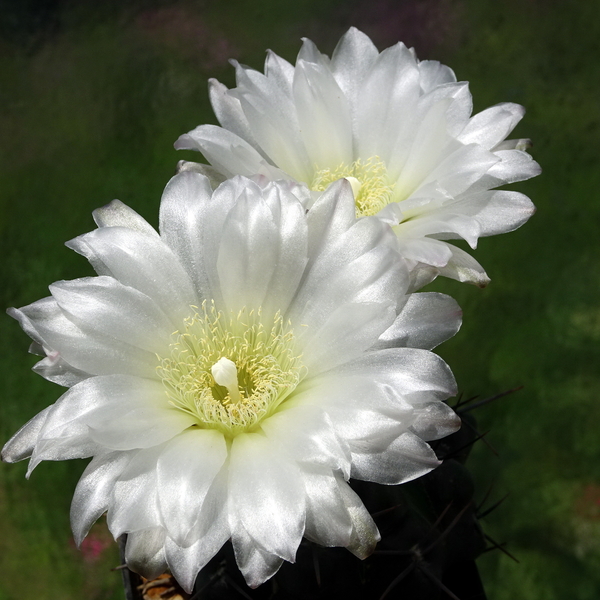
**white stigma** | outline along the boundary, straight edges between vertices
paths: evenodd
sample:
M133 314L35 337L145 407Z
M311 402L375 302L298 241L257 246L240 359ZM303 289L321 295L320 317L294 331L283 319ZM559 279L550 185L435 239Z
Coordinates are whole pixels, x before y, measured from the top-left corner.
M241 397L239 389L238 374L235 363L226 357L221 357L211 368L211 372L216 383L224 387L228 390L231 402L238 403L241 401Z
M350 183L355 199L358 198L359 193L362 186L362 183L355 177L350 176L346 177L346 178L349 183Z

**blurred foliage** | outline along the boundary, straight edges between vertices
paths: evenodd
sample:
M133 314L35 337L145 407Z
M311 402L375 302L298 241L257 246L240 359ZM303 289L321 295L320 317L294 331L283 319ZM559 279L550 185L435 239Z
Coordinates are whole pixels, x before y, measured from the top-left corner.
M515 135L534 139L533 154L546 172L539 178L514 186L534 199L539 213L520 231L483 241L475 253L493 280L485 291L442 280L431 287L454 295L464 309L464 329L440 349L466 395L487 396L521 384L526 388L479 411L478 419L499 457L480 444L472 457L477 499L494 482L494 494L511 496L483 525L521 561L517 565L499 552L489 552L479 562L490 600L596 600L600 594L600 469L598 436L600 380L599 227L600 83L600 6L596 0L585 2L446 0L301 0L291 3L269 0L214 2L198 0L0 0L0 135L5 142L0 149L0 298L2 306L22 306L46 295L49 282L92 274L86 262L63 246L63 242L93 228L90 212L117 196L155 224L161 192L179 158L198 159L196 154L173 151L172 142L199 123L214 122L205 89L208 76L233 84L230 56L260 69L268 46L293 61L302 35L312 38L327 53L350 24L364 29L381 48L400 39L416 47L420 58L436 58L452 66L461 80L469 80L477 111L504 100L522 103L529 110ZM5 528L0 539L0 600L60 598L122 598L120 576L108 571L118 560L114 546L92 561L72 548L68 523L69 502L84 461L41 464L27 483L24 464L0 467L0 517ZM0 318L3 394L0 406L0 440L5 441L23 422L60 396L61 390L28 371L35 359L26 356L27 338L10 318Z

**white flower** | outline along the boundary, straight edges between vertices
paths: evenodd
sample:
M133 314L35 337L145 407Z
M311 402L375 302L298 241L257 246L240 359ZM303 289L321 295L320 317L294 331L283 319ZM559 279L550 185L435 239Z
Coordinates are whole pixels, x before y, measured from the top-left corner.
M426 442L457 430L457 416L442 401L456 390L452 374L443 361L427 350L457 332L461 313L453 299L439 294L405 294L408 276L389 227L373 217L356 221L351 187L344 180L330 187L307 212L286 183L269 183L265 188L239 177L222 184L213 194L207 179L196 173L182 173L169 182L160 205L160 234L131 209L116 201L94 213L99 228L70 242L69 246L89 259L99 275L51 285L52 296L11 312L34 341L33 349L46 356L33 368L47 379L71 388L54 404L37 415L5 445L1 458L10 462L30 457L29 474L40 461L93 457L75 491L71 515L75 540L80 543L95 520L107 510L109 528L115 537L127 532L126 560L131 568L151 578L168 567L187 591L192 589L197 572L231 538L237 562L249 585L257 586L273 575L284 560L293 561L302 536L328 546L344 546L361 558L370 554L379 538L378 528L347 482L349 477L389 484L401 483L427 473L440 463Z
M512 103L500 103L470 118L473 102L466 82L457 83L453 70L435 61L419 61L412 50L400 43L379 53L368 37L352 27L342 38L330 59L319 52L310 40L305 39L295 66L269 51L264 74L236 63L237 88L230 90L215 80L210 80L210 98L221 127L205 124L180 137L175 148L200 150L220 176L263 174L271 179L291 178L307 185L311 190L321 190L340 177L349 178L355 191L357 215L377 215L395 227L403 255L414 269L420 267L416 287L440 274L482 286L490 282L484 270L469 254L441 240L463 238L475 249L478 238L511 231L523 224L535 210L530 200L520 192L491 190L501 185L531 178L541 172L537 163L525 152L528 140L504 140L525 113L523 107Z

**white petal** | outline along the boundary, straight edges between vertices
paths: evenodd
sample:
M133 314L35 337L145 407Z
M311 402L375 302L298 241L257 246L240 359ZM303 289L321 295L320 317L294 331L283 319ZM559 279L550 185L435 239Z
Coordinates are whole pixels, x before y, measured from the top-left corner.
M407 429L413 422L413 406L402 399L403 388L397 385L378 381L377 375L369 377L350 374L338 375L335 371L305 382L297 391L291 399L287 401L286 406L315 406L327 413L338 437L347 442L351 440L374 440L384 435L391 439Z
M329 238L324 243L320 254L313 262L310 276L314 278L327 274L362 258L371 251L396 251L397 243L390 227L384 224L376 217L364 217L353 223L347 231L338 233L336 237L331 237L331 232L327 230L326 234Z
M279 85L277 80L250 69L246 69L236 64L238 87L229 93L239 99L253 135L271 162L296 179L310 183L312 176L312 166L303 143L300 128L292 98Z
M205 164L191 161L179 160L176 167L176 174L184 172L192 172L200 174L208 178L211 187L215 189L226 180L225 176L212 166Z
M274 81L277 85L288 97L292 98L292 88L294 72L294 67L287 61L270 50L267 50L267 56L265 62L265 75L270 79Z
M488 236L513 231L526 222L535 213L535 207L528 197L518 192L502 190L497 192L492 190L479 193L467 193L438 210L437 215L444 215L451 212L472 216L480 225L479 236Z
M36 349L41 348L43 353L46 353L46 349L48 345L45 339L40 333L37 328L35 322L40 319L51 319L62 314L54 298L49 296L20 309L12 308L7 308L7 314L11 317L18 321L23 330L29 337L33 339L36 345Z
M321 194L310 208L307 214L308 236L308 247L309 257L312 262L344 233L356 223L354 197L350 183L345 178L330 185L326 191Z
M459 133L463 131L468 121L472 111L472 99L467 82L452 82L436 86L422 96L419 101L419 108L418 112L422 115L432 107L442 102L447 106L445 115L446 119L447 131L452 137L456 137Z
M158 509L156 465L159 457L164 448L164 444L138 451L115 482L107 516L108 528L116 539L123 533L128 533L158 527L162 525Z
M363 82L370 70L379 53L377 49L368 36L352 26L342 37L334 50L331 60L331 70L339 86L348 100L353 116L356 112L356 106L361 94L364 90Z
M398 203L392 202L386 206L381 210L377 213L377 217L385 223L392 227L399 224L402 219L402 212Z
M215 525L205 536L190 546L180 546L167 536L166 545L166 552L169 569L186 592L191 593L198 573L215 555L221 548L230 536L228 528Z
M210 163L227 177L238 175L252 176L256 174L263 174L268 176L272 179L286 179L285 174L278 169L268 164L252 146L232 132L213 125L202 125L187 134L182 135L175 143L175 149L187 149L200 151Z
M439 272L437 268L427 265L418 263L410 270L410 279L408 293L414 293L433 281L438 276Z
M112 452L97 456L90 462L81 477L76 487L71 505L70 516L75 543L79 546L96 520L108 509L114 484L132 458L133 452Z
M248 191L238 201L229 214L224 224L217 262L219 278L224 300L229 310L236 312L245 306L255 308L261 306L267 295L270 281L275 270L277 255L273 253L279 246L278 232L271 214L260 193Z
M135 211L118 200L113 200L112 202L94 211L93 216L98 227L123 227L153 236L157 236L156 231Z
M313 375L330 369L355 358L373 346L380 336L391 324L395 317L395 309L393 305L377 302L342 304L335 308L320 327L307 327L302 330L303 362L308 371Z
M299 127L292 129L294 124L289 122L293 106L288 107L287 115L274 110L271 103L255 96L245 96L240 94L240 101L254 133L260 144L262 149L267 155L270 163L274 164L297 180L310 184L313 178L313 169L300 135Z
M524 115L525 111L524 107L513 103L502 103L491 107L473 116L458 138L462 143L466 144L477 143L487 149L491 149L507 137Z
M456 394L456 382L447 364L437 355L426 350L411 348L390 348L366 353L360 358L337 368L334 372L346 376L353 375L371 378L379 382L391 385L398 394L406 394L416 392L431 392L436 399L444 399Z
M451 139L447 132L447 121L446 112L451 102L449 99L444 99L433 105L423 116L416 134L410 145L406 144L404 138L399 139L387 165L390 178L397 181L394 190L394 201L402 200L408 197L422 185L428 175L445 155L446 149Z
M446 112L448 133L454 137L462 131L468 122L472 112L473 106L473 100L467 83L454 83L438 86L438 90L445 90L444 96L453 99ZM435 91L430 94L435 97Z
M406 258L414 261L435 267L439 269L447 265L452 256L452 251L447 243L430 238L404 237L403 232L403 223L394 229L398 235L400 252Z
M169 442L160 456L157 465L157 478L159 507L163 523L173 541L182 546L198 518L204 501L213 481L227 457L227 448L223 435L215 430L194 428L177 436Z
M303 468L303 476L307 500L307 508L305 537L324 546L338 546L345 547L349 545L352 537L353 523L339 488L338 478L329 471L323 468L316 468L312 466Z
M343 304L360 303L396 303L404 294L408 285L408 276L407 267L394 248L379 245L352 261L356 249L347 244L345 248L351 251L346 254L331 255L316 263L313 270L308 274L295 300L293 309L290 314L293 323L298 323L308 327L303 335L312 336L331 318L334 310ZM344 264L348 258L352 259L349 264Z
M192 533L191 543L181 546L176 543L169 537L166 542L166 551L169 567L178 581L186 591L191 592L198 573L213 557L221 548L231 535L228 520L227 475L228 475L227 463L215 478L206 496L199 516L199 520Z
M420 83L421 87L424 93L431 91L434 87L448 83L452 83L456 82L456 77L453 70L437 61L431 60L419 61Z
M89 429L89 435L91 439L104 447L117 450L125 450L150 447L171 439L186 429L196 424L192 416L170 406L162 383L132 377L127 379L123 376L93 378L85 381L100 381L95 391L99 397L99 406L80 419Z
M284 310L293 299L306 267L308 260L308 234L305 208L298 200L291 185L283 182L276 184L268 184L264 190L264 198L279 233L278 246L274 251L276 259L273 275L269 284L269 291L263 305L264 309L273 313Z
M496 191L485 194L486 200L484 207L475 215L481 226L481 236L489 236L512 231L518 228L522 225L532 216L535 211L535 207L529 198L521 193L513 191Z
M520 150L503 150L493 153L503 160L497 163L489 170L488 175L492 177L496 178L504 183L511 183L528 179L536 176L541 173L541 169L537 162L533 160L529 154Z
M6 443L2 450L1 457L2 461L9 463L17 462L31 457L38 438L39 433L46 421L48 414L54 406L52 405L43 410L31 419L16 432Z
M303 43L299 52L296 63L296 68L299 61L303 61L314 64L322 68L326 69L330 68L330 60L328 56L320 52L314 42L307 38L301 38Z
M376 544L381 538L378 530L373 520L360 499L347 483L338 479L338 486L352 521L353 529L350 544L346 547L355 555L361 559L367 558L375 549Z
M180 327L182 319L189 315L190 305L198 305L198 299L189 276L174 253L165 243L155 236L150 236L119 227L102 228L69 241L66 245L87 257L99 274L110 275L124 285L134 288L153 299L168 317L175 321L175 328Z
M378 448L372 445L367 452L353 451L352 456L353 460L351 476L357 479L376 482L382 484L398 484L407 482L426 474L441 464L430 446L413 433L409 432L404 432L390 443Z
M447 191L450 195L455 196L466 190L487 173L499 162L497 154L491 152L474 143L469 145L458 148L432 169L423 180L424 184L435 181Z
M426 441L436 440L449 435L457 431L461 425L460 417L447 405L441 402L438 401L434 402L427 402L415 408L415 418L410 428L411 431L415 433L422 439Z
M66 318L57 318L47 323L40 322L36 323L40 331L48 338L50 346L57 349L61 357L75 368L88 373L99 375L117 373L132 374L152 378L156 377L156 355L135 345L129 344L108 336L104 336L100 332L87 330L78 327L70 320Z
M28 480L33 471L42 461L46 460L50 461L69 460L77 458L88 458L107 451L106 449L91 440L87 433L71 434L64 439L59 438L39 440L35 447L30 460L26 474Z
M399 43L382 52L373 64L365 80L359 95L357 111L357 155L364 159L378 155L384 162L388 161L393 147L397 145L398 139L404 135L408 125L406 115L415 110L420 91L419 82L419 72L414 57L404 44Z
M263 435L244 433L235 437L230 450L230 495L232 509L236 511L237 517L254 542L262 549L289 561L293 561L304 530L305 512L305 493L298 469L295 464L282 458L271 443Z
M39 432L36 446L32 457L29 472L42 460L63 460L94 455L98 451L106 452L106 447L101 446L90 433L89 423L95 412L100 410L115 397L115 405L127 393L144 393L144 384L150 389L161 384L122 375L89 378L78 384L65 393L49 410L44 423ZM135 429L136 421L127 423ZM110 425L114 425L114 411L112 411L113 421ZM169 431L166 423L163 429ZM168 404L164 411L169 412Z
M124 285L109 277L92 277L68 281L56 282L50 286L50 291L60 307L74 323L81 327L90 337L97 333L101 336L110 336L119 341L128 343L152 353L162 353L168 346L172 329L172 325L166 315L151 298L133 288Z
M38 301L20 309L9 309L8 314L18 320L27 334L44 347L53 360L60 360L61 366L76 377L84 373L97 374L127 373L150 377L156 377L156 356L148 351L97 332L84 331L64 315L55 299L50 297Z
M70 365L61 357L59 353L50 351L47 357L35 364L32 370L46 379L52 382L65 387L71 387L90 376L89 374L81 370L75 368Z
M336 435L334 426L326 413L317 405L312 406L300 403L286 410L281 410L262 422L261 426L270 441L294 461L315 465L324 465L330 469L343 471L349 478L350 468L350 454L346 443Z
M252 588L256 588L269 579L277 572L283 563L283 559L275 554L266 551L257 546L253 539L240 523L232 532L232 543L237 564L246 581L247 585Z
M494 152L502 150L511 150L515 149L523 151L527 151L533 146L531 139L525 138L517 139L513 139L505 140L501 142L492 148L493 153Z
M53 406L39 435L40 441L50 442L55 441L66 442L69 437L75 442L82 436L113 450L125 450L155 445L171 438L179 432L193 424L193 419L188 415L170 406L162 384L158 382L125 375L111 375L89 378L70 389Z
M395 227L396 234L400 239L400 243L408 245L410 240L414 240L419 244L423 238L429 236L433 239L441 240L462 238L466 240L472 248L476 247L481 231L479 221L473 217L460 214L460 211L452 212L454 205L450 204L447 209L432 210ZM424 255L414 254L408 249L408 257L424 262ZM436 266L443 266L440 262L435 262Z
M321 65L300 60L296 64L293 87L296 107L302 138L311 162L319 168L335 168L342 163L350 164L353 160L352 145L352 129L349 103L336 82L330 70Z
M217 118L221 126L235 134L250 144L258 153L262 151L254 139L249 126L248 121L243 111L239 100L230 94L228 88L215 79L210 77L209 82L209 95L211 104Z
M462 320L462 311L454 299L447 295L436 293L421 293L409 295L407 302L391 327L380 336L378 347L405 346L430 350L451 337L459 330Z
M125 551L125 558L128 568L148 579L154 579L166 571L168 567L165 554L165 530L161 527L157 527L134 532L127 535L127 541Z
M462 250L452 245L448 244L448 248L452 251L452 256L446 266L439 268L440 274L459 281L471 283L482 288L486 286L490 280L483 268L474 258Z
M229 194L222 192L231 188L231 184L219 187L214 196L208 179L200 174L192 172L184 172L170 179L163 193L160 208L160 227L161 237L180 259L195 285L199 298L220 299L216 293L219 287L216 271L216 256L223 221L236 198Z
M215 554L230 536L229 518L230 514L230 507L228 486L229 478L229 458L227 458L220 470L214 478L205 496L196 521L185 540L183 547L195 545L198 540L204 540L206 546L213 548Z

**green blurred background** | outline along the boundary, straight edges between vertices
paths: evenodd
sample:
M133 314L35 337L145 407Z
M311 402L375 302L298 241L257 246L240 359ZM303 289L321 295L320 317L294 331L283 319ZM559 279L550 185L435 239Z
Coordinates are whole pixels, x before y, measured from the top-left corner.
M438 350L451 365L464 395L486 397L521 384L525 389L477 411L478 420L498 455L480 443L470 459L480 499L492 483L491 500L510 494L505 503L484 520L485 531L519 559L518 565L498 551L485 554L479 562L490 600L597 600L600 596L600 363L599 170L600 142L600 4L596 1L494 0L267 0L214 2L198 0L0 0L0 183L0 307L22 306L46 295L49 282L92 274L84 260L65 248L63 242L93 228L90 212L117 196L156 225L159 197L179 158L198 160L198 154L174 152L173 140L199 123L214 122L205 87L209 75L234 85L228 57L261 69L266 47L293 61L303 35L312 39L328 54L350 24L365 30L381 49L400 40L415 47L420 58L436 58L455 68L459 80L470 80L476 111L505 100L524 104L528 111L515 136L534 139L533 154L545 170L543 176L513 187L530 195L539 209L533 220L517 232L481 241L476 255L493 280L485 290L442 280L431 287L455 295L465 312L462 331ZM73 548L68 521L70 498L85 461L41 464L27 483L24 464L0 466L0 599L122 599L120 574L109 571L119 560L103 522L95 526L82 553ZM35 359L27 354L28 340L11 318L0 317L1 363L0 444L62 391L29 371Z

